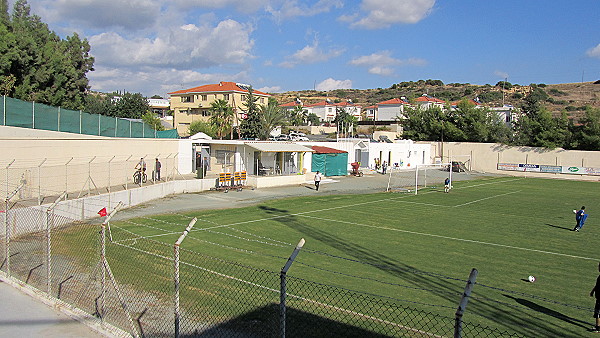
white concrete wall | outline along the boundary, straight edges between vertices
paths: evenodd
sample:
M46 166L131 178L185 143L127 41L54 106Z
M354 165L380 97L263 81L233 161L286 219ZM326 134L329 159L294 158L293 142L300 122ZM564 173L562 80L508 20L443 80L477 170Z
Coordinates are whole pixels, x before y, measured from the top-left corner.
M403 107L402 105L379 105L377 109L377 120L380 121L391 121L396 120L396 118L401 116L402 115Z
M135 165L142 156L146 159L148 180L150 180L155 158L159 158L162 164L161 177L191 173L191 144L188 140L137 138L114 138L83 135L13 127L0 126L0 195L5 196L23 182L24 187L19 194L18 198L30 198L41 195L45 196L58 195L64 191L73 192L101 189L110 186L131 184Z
M600 168L600 151L587 151L556 149L549 149L533 147L519 147L490 143L473 143L451 142L418 142L418 144L430 145L432 150L431 154L432 158L439 158L443 155L445 162L450 159L460 161L470 161L469 165L472 170L488 172L495 172L510 175L525 175L533 177L548 177L566 179L600 180L600 176L571 175L561 174L505 171L497 171L497 163L512 163L517 164L522 163L564 166L575 166Z

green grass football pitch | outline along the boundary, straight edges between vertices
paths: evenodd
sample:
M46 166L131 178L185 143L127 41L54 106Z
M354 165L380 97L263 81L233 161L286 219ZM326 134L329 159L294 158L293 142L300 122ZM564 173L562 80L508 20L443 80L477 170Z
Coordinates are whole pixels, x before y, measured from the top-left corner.
M123 240L119 233L131 238L144 237L172 245L194 216L199 220L182 244L184 249L258 268L278 272L283 266L298 241L303 237L307 242L289 271L289 275L320 283L383 296L405 306L453 318L471 269L476 268L479 275L463 320L529 336L585 336L592 325L593 298L588 296L598 274L600 222L596 221L600 204L599 186L597 182L588 182L527 178L501 177L457 182L448 195L437 189L420 191L418 195L399 193L320 195L274 200L250 207L149 216L111 223L115 241ZM582 232L571 232L575 222L572 209L579 209L583 204L590 215ZM529 274L538 278L534 284L527 281Z

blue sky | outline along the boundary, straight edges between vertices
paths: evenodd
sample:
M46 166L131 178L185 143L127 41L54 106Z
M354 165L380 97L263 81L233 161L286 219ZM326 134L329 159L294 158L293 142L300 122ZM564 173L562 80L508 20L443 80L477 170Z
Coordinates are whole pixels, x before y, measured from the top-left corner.
M29 0L31 9L60 36L65 37L76 32L89 40L95 60L95 71L88 73L92 90L140 92L147 96L222 81L243 82L263 91L276 92L311 89L328 90L343 88L386 88L395 83L423 79L439 79L446 83L494 84L505 78L510 82L524 85L532 83L567 83L600 80L600 0L561 1L507 0L503 1L395 0L244 0Z

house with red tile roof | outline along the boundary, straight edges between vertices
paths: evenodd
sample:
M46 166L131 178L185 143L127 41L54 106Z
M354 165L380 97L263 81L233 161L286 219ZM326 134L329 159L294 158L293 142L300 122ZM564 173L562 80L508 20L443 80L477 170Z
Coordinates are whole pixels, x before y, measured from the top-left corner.
M210 110L212 102L221 99L227 101L234 111L234 125L238 125L245 116L243 109L245 108L244 104L250 85L232 82L221 82L217 84L209 84L182 90L176 91L169 93L171 109L173 112L173 122L175 127L180 135L189 135L189 125L194 121L199 120L208 121L211 115ZM262 105L268 103L269 94L257 90L253 90L253 95L258 97L257 104Z
M411 105L403 98L395 98L390 100L380 102L376 104L375 117L375 121L395 121L399 118L402 118L405 107Z
M362 118L361 113L362 115L362 106L357 105L353 103L351 102L353 101L345 101L343 102L337 103L335 104L336 108L340 108L350 115L353 116L359 120L363 119Z
M309 115L312 113L319 117L320 121L330 122L334 120L336 115L336 105L328 99L327 100L321 101L313 104L307 105L305 107Z
M443 100L435 98L426 94L423 94L422 96L415 99L415 103L416 103L418 108L426 110L432 107L436 107L444 110L446 102Z
M481 107L482 105L479 101L471 99L470 99L466 101L473 105L477 107ZM455 109L462 100L458 100L458 101L451 102L450 105L452 109Z

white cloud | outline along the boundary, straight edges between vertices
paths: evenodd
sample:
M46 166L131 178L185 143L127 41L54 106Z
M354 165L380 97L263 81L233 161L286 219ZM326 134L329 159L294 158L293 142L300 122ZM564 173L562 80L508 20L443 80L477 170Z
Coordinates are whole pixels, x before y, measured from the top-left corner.
M258 88L258 90L267 93L276 93L281 91L281 87L279 86L268 86L270 87L266 87Z
M199 68L231 64L240 64L252 57L250 52L254 42L250 39L251 28L232 20L225 20L212 27L189 24L167 31L159 32L156 38L138 38L128 39L114 32L110 32L92 36L89 40L92 47L92 54L107 66L122 66L126 65L144 66L148 65L178 67L190 67Z
M100 66L96 67L95 71L88 73L88 77L93 90L102 91L126 90L140 92L146 96L151 96L157 94L166 97L166 93L203 84L216 83L222 81L245 82L249 81L248 75L245 71L236 74L210 73L202 73L191 70L164 69L149 67L139 70L133 70L130 68L108 68Z
M600 44L598 44L598 45L588 50L586 53L587 56L595 58L600 58Z
M202 1L194 0L173 0L172 3L178 7L186 9L194 8L198 8L219 9L229 7L234 7L238 11L244 13L252 13L262 9L269 5L273 0L246 0L242 1L238 0L206 0Z
M391 52L386 50L368 55L361 56L350 61L349 64L361 67L366 67L369 73L377 75L388 76L394 75L395 71L394 66L402 66L406 65L421 66L426 64L425 60L417 58L411 58L403 60L392 57Z
M293 54L287 57L287 60L279 64L282 67L288 68L292 68L299 64L309 64L323 62L327 61L330 59L337 57L343 53L345 49L332 49L328 51L325 51L320 48L318 41L315 41L312 45L308 45L301 49L297 51Z
M497 70L493 73L497 76L501 78L508 78L509 76L509 74L505 72Z
M332 78L329 78L325 80L316 85L315 89L321 91L328 91L338 89L351 89L352 87L352 81L350 80L336 80Z
M33 11L47 20L51 22L57 22L66 21L72 24L79 25L90 28L119 27L134 31L154 26L161 14L161 1L157 0L130 0L126 1L118 0L43 0L41 1L31 1Z
M361 14L344 15L340 17L340 20L351 23L351 27L356 27L370 29L375 29L386 28L396 24L413 24L418 22L428 16L435 4L435 0L363 0L361 4Z
M343 7L343 2L340 0L320 0L311 6L301 3L297 0L287 0L282 2L281 7L276 9L275 4L267 6L266 10L274 16L279 21L293 17L308 16L312 16L323 13L328 12L333 8L339 8Z

